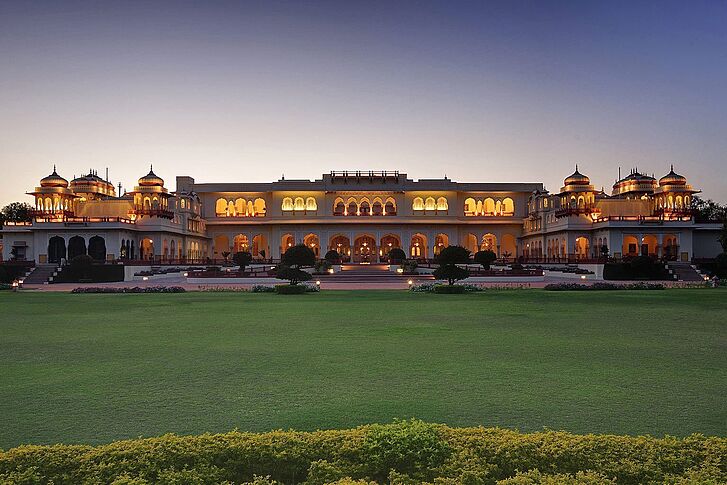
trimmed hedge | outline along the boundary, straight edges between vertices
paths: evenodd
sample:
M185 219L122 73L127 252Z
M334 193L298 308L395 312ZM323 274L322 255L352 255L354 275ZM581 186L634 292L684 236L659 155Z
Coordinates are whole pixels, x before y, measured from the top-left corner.
M467 288L463 286L459 285L435 285L433 288L434 293L441 294L462 294L466 292Z
M565 283L557 283L549 284L544 287L544 290L549 291L596 291L619 290L661 290L665 289L665 285L658 283L644 283L618 284L599 282L595 282L591 284Z
M298 284L299 285L276 285L275 290L277 294L286 295L294 295L303 294L307 292L306 286Z
M95 294L99 293L108 294L129 294L152 293L182 293L186 292L185 288L176 286L157 286L153 287L82 287L74 288L70 293L79 294Z
M312 484L339 483L388 483L397 484L434 483L443 485L468 484L605 484L614 480L619 484L679 483L723 483L727 478L727 438L693 435L682 439L604 435L576 435L564 432L548 431L526 434L498 428L454 428L411 420L385 425L369 425L353 429L309 432L277 431L261 434L237 432L191 436L166 435L155 438L121 441L95 447L82 445L22 446L0 453L0 483L51 483L55 484L106 483L120 484L183 483L207 484L220 483L301 483Z
M93 283L120 282L124 281L124 266L112 264L92 264L89 269L88 280ZM53 280L53 283L59 283L80 282L83 278L76 274L69 265L66 265Z
M662 264L647 257L636 257L631 262L615 263L605 263L603 275L605 280L673 280L674 278Z

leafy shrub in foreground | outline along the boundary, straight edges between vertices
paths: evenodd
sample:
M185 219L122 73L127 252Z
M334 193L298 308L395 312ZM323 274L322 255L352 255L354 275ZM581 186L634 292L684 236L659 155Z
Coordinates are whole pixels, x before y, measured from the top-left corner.
M619 290L662 290L666 288L663 284L655 283L645 283L617 284L600 282L596 282L591 285L575 283L559 283L549 284L544 287L545 290L550 291L596 291Z
M144 484L161 483L253 483L259 485L277 483L368 483L372 481L402 485L435 482L439 485L504 483L508 485L557 483L601 485L613 480L618 484L651 484L724 483L727 479L727 438L695 435L684 438L666 437L662 438L604 435L577 435L564 432L547 431L527 434L496 428L454 428L413 420L384 425L368 425L353 429L309 432L279 431L258 434L237 432L191 436L166 435L155 438L120 441L95 447L79 445L23 446L0 452L0 483L52 483L56 485L88 483Z
M73 289L70 293L79 294L84 294L101 293L110 294L133 293L182 293L186 292L185 288L174 286L156 286L154 287L78 287Z

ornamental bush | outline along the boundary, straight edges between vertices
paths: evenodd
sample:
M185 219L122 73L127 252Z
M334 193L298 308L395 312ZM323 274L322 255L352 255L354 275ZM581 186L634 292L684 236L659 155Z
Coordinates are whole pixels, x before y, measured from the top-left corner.
M276 285L275 290L277 294L286 295L299 294L303 294L307 291L305 285L294 285Z
M126 440L97 446L75 445L26 445L0 452L0 483L53 483L57 485L89 483L131 484L182 483L208 484L227 483L274 484L373 483L406 485L423 483L445 485L502 483L507 485L554 484L600 485L612 482L625 485L650 484L725 483L727 479L727 438L692 435L684 438L604 435L577 435L565 432L547 431L526 434L499 428L455 428L411 420L382 425L368 425L352 429L308 432L276 431L265 433L235 432L194 436L166 435L154 438Z
M341 256L337 251L333 250L330 250L325 254L324 259L332 264L340 264L341 260Z
M493 251L489 250L485 250L479 251L474 255L474 261L481 265L485 270L489 270L492 263L497 260L497 255Z
M455 285L435 285L433 289L434 293L441 294L463 294L467 292L467 288L465 286Z
M402 249L397 247L390 250L388 254L389 262L393 264L398 264L406 259L406 253Z

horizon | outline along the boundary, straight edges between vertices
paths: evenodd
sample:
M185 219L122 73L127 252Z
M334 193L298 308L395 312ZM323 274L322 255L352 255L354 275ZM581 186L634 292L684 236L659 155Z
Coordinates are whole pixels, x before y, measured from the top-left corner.
M610 192L620 166L623 177L634 168L660 179L672 164L705 198L727 203L727 91L727 5L707 2L613 3L606 4L513 2L503 3L369 2L365 4L234 2L85 3L69 2L0 3L0 106L0 165L6 172L0 183L0 206L14 201L31 202L26 193L56 166L65 179L85 174L92 167L129 191L152 164L171 190L176 176L189 175L199 183L276 181L281 178L312 180L332 170L399 170L415 180L446 177L459 182L541 183L554 193L577 164L596 186Z

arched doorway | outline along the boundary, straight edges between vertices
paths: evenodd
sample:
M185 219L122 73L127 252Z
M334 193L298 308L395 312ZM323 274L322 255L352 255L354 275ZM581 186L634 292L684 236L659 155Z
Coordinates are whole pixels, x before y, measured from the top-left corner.
M281 237L281 242L280 251L281 257L287 250L287 249L295 245L295 240L293 235L289 234L286 234Z
M421 234L416 234L411 238L410 245L410 249L409 253L412 258L419 259L427 259L427 241L425 236Z
M623 236L622 253L623 257L636 257L639 253L639 241L635 236L631 235Z
M106 257L106 248L105 241L103 237L97 235L90 238L88 248L88 255L92 257L95 261L105 261Z
M382 260L387 260L389 253L392 249L401 247L401 243L400 239L397 235L389 234L382 237L380 244L379 254Z
M497 243L497 238L493 233L488 233L482 237L480 246L480 250L485 251L491 251L495 253L499 258L499 253Z
M358 235L354 241L354 262L367 263L373 262L376 258L377 253L376 250L376 241L371 235Z
M249 252L249 241L247 236L243 234L239 234L234 237L233 243L234 249L233 253L244 252Z
M60 263L61 259L66 259L66 249L65 240L59 236L55 236L50 238L48 246L48 262L53 263Z
M264 234L258 234L253 237L252 244L252 254L254 258L261 259L266 259L268 256L268 251L267 240Z
M464 247L469 250L472 254L475 254L478 250L478 245L477 236L473 234L469 233L465 238L465 245Z
M500 253L501 257L510 260L514 260L517 256L517 242L515 236L508 234L503 234L501 240L500 249ZM552 247L550 250L552 254Z
M317 235L312 233L305 236L303 241L305 245L311 249L315 253L316 258L320 257L320 244L319 239Z
M677 238L674 234L663 235L663 246L662 253L663 257L669 260L676 260L678 253L678 243Z
M585 259L589 257L589 251L590 243L588 238L582 236L577 238L576 238L574 250L577 259Z
M141 240L139 247L140 253L140 259L148 260L153 259L154 253L154 246L153 242L150 238L146 238Z
M68 260L72 259L77 256L86 254L86 244L84 238L80 236L74 236L69 239L68 248Z
M642 238L641 245L641 255L645 256L649 256L656 257L657 247L658 242L656 236L652 235L647 235Z
M348 237L341 235L337 235L331 238L329 246L329 250L335 250L341 256L341 260L345 262L350 260L351 253L350 244Z
M449 239L447 235L442 233L435 236L435 240L433 250L434 257L438 256L442 249L449 246Z
M229 238L225 235L218 235L213 239L214 245L214 258L219 259L224 258L223 253L230 251Z

